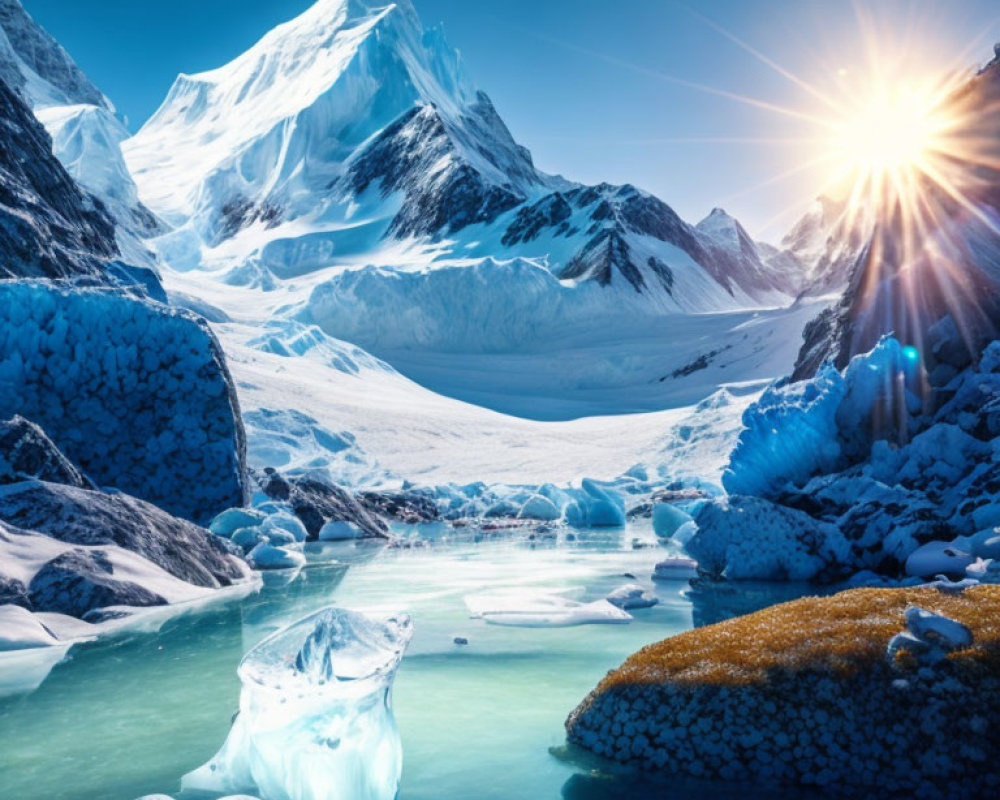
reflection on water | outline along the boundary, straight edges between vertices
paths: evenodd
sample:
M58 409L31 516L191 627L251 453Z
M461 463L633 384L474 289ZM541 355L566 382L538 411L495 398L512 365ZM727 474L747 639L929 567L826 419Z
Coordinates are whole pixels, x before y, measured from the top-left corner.
M707 792L641 784L565 755L564 718L607 672L640 647L692 627L718 618L745 602L755 605L786 598L786 587L753 588L741 599L740 591L701 586L687 594L685 582L651 583L654 563L670 553L658 547L647 522L639 522L623 531L555 537L548 532L429 531L431 546L391 548L376 544L333 543L309 546L309 565L300 572L270 575L258 594L173 618L158 630L78 646L34 693L0 699L0 797L22 800L129 800L151 792L179 795L179 778L211 757L225 739L240 696L236 668L244 652L273 631L331 603L363 610L406 611L414 617L415 636L396 680L394 703L403 741L404 769L400 800L514 800L693 797ZM661 600L657 607L636 612L630 625L544 629L502 628L469 618L464 596L490 590L567 590L590 602L629 582L643 583ZM726 797L727 788L713 786L711 797ZM468 639L468 646L456 646L456 635Z
M774 583L747 581L729 582L699 579L692 582L686 594L691 603L694 627L703 627L755 612L776 604L785 602L809 595L825 595L835 592L837 587L827 587L801 583Z

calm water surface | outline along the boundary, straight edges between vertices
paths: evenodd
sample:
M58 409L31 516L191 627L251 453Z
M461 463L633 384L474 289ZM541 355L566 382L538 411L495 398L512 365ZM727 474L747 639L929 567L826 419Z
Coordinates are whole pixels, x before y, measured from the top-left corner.
M590 533L573 542L534 544L520 536L490 541L438 541L426 548L402 550L354 543L315 546L308 567L295 576L272 574L259 594L174 617L153 632L133 633L77 647L32 694L0 699L0 798L27 800L130 800L151 792L179 796L181 776L208 760L224 741L240 695L236 668L244 652L273 631L325 605L408 611L414 617L415 635L395 681L394 704L405 752L401 800L595 800L615 798L752 798L746 788L715 784L645 784L627 776L609 776L598 763L565 747L564 718L609 670L642 646L692 627L784 599L795 591L752 588L689 591L686 582L650 584L653 565L669 553L657 546L635 549L633 540L656 545L647 523L617 533ZM661 601L654 609L635 611L632 624L543 629L498 627L470 618L462 598L475 592L512 588L569 590L582 600L599 599L631 578L651 587ZM468 637L469 646L455 646L454 636Z

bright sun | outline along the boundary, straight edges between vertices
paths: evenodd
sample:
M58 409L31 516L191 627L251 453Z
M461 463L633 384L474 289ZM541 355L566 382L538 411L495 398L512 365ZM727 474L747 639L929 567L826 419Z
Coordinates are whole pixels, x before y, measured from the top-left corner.
M833 146L844 169L866 176L875 177L901 170L918 169L942 145L937 139L947 127L945 116L935 106L935 99L932 95L903 88L893 92L883 89L876 92L843 122L836 126L833 139Z
M959 118L947 101L952 87L941 87L933 84L919 85L869 77L868 81L852 88L836 111L836 118L827 123L830 133L828 157L834 169L834 181L847 188L853 205L861 212L877 213L889 206L913 207L929 183L947 182L957 145L953 135Z

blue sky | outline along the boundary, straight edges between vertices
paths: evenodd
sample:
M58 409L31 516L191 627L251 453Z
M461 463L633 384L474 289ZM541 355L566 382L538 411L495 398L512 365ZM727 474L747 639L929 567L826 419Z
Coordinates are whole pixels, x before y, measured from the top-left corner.
M734 42L726 32L812 85L827 87L839 72L861 63L861 40L855 10L849 0L691 0L689 5L663 0L413 0L426 25L443 22L450 42L461 50L474 81L491 96L516 138L531 149L540 168L586 182L631 182L656 193L692 222L720 204L745 222L753 233L774 238L789 226L827 174L827 167L801 168L816 156L815 128L797 118L692 87L696 84L796 111L816 106L809 93ZM157 108L177 73L212 69L235 57L276 24L309 7L311 0L23 0L30 13L57 37L136 129ZM861 5L877 7L878 47L921 64L985 63L1000 37L1000 8L994 0L857 0Z

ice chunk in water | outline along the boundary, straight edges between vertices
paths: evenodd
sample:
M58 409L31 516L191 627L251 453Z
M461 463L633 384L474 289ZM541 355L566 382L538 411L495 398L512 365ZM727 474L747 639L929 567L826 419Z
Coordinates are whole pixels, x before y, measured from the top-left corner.
M373 618L340 608L329 608L313 614L265 639L246 654L238 670L242 685L240 710L224 746L209 763L184 778L184 789L220 793L253 792L272 800L394 800L398 791L402 762L401 743L391 707L391 683L412 634L411 619L404 615Z
M579 602L566 597L559 593L526 589L511 589L465 596L465 603L473 618L480 618L492 625L523 627L566 627L589 624L625 624L634 619L628 613L605 600L588 603Z

